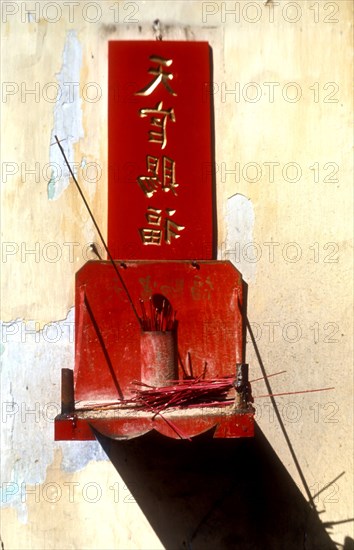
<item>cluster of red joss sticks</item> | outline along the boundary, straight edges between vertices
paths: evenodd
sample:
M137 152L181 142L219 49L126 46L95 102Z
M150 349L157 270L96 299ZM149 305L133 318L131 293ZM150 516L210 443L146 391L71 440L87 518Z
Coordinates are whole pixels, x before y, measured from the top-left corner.
M190 407L197 406L199 407L226 404L230 402L227 398L228 394L232 387L234 379L231 378L217 379L203 380L199 379L180 381L173 385L168 386L151 388L143 384L135 383L143 388L136 390L136 396L134 400L137 407L150 410L156 414L169 407Z
M141 299L139 300L142 313L141 322L142 329L145 331L170 331L175 328L176 320L176 311L173 310L169 301L164 299L160 305L157 308L152 297L149 297L148 307L145 307L144 301Z

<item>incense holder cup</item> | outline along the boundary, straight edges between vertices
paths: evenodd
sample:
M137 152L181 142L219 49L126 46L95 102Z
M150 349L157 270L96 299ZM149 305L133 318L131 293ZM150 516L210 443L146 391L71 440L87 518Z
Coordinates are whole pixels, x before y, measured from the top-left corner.
M156 387L162 387L168 385L178 378L178 371L176 331L158 331L142 331L140 343L141 359L141 381L145 384Z

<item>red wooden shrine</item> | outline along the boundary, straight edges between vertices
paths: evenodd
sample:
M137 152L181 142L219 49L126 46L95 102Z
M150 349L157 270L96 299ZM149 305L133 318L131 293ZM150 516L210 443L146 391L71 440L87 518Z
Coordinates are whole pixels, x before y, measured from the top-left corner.
M109 148L108 247L116 262L90 260L76 273L75 292L75 372L63 368L62 387L62 414L55 419L55 439L60 440L94 440L94 430L112 438L123 439L140 436L153 429L172 438L190 438L211 429L216 437L249 437L254 435L254 414L247 369L244 363L244 330L242 312L242 277L231 263L213 260L213 239L214 235L210 98L210 53L208 44L199 42L135 42L119 41L109 43Z

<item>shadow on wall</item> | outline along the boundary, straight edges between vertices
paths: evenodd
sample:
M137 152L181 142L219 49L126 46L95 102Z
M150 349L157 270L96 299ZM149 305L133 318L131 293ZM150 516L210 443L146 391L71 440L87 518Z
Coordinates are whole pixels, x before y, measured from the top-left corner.
M114 441L97 434L98 439L166 549L171 550L187 549L192 550L236 549L245 550L335 550L336 546L331 540L316 512L307 502L282 464L260 429L256 427L255 439L212 439L212 431L194 438L192 442L169 439L155 432L128 441ZM352 548L351 539L346 538L345 550Z

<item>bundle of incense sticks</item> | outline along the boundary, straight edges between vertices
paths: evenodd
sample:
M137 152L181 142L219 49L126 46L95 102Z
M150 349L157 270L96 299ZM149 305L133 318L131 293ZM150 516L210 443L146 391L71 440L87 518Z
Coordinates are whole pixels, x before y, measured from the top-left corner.
M135 396L130 400L132 405L141 410L149 410L155 414L159 414L163 411L170 407L177 408L183 408L223 406L228 405L234 402L234 393L230 391L234 385L234 378L226 377L224 378L205 379L197 378L190 380L180 381L173 385L161 387L150 387L144 384L136 382L135 385L145 389L135 389ZM333 387L322 388L260 395L256 395L255 398L309 393L326 391L336 389ZM272 374L267 377L274 376L282 372Z
M171 386L157 387L152 388L142 384L136 383L136 385L140 385L143 389L136 389L136 396L133 400L139 408L152 410L155 414L169 407L211 406L229 403L228 394L233 386L233 379L229 378L221 378L207 380L195 379L192 381L181 381Z
M142 317L140 318L142 329L145 331L172 331L176 325L176 313L167 299L163 299L161 303L155 304L153 297L150 297L147 308L142 298L139 300L142 313Z

